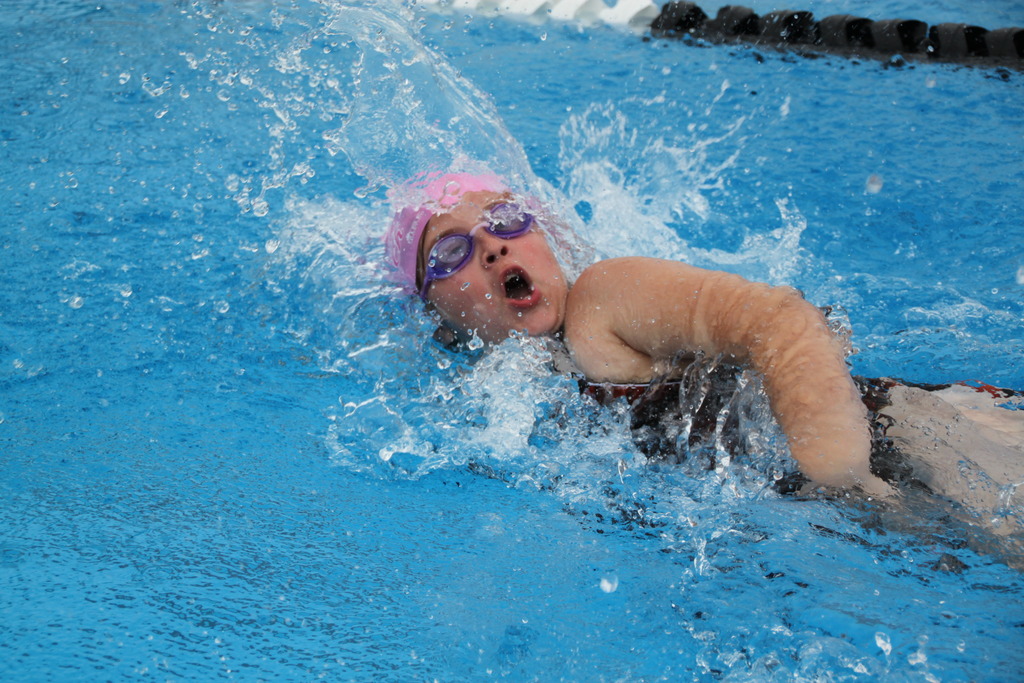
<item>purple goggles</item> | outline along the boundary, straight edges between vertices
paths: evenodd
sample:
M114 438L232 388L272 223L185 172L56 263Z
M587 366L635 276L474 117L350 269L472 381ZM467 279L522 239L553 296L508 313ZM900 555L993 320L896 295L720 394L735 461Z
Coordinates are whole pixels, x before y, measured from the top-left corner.
M425 299L427 290L432 281L448 278L455 274L469 262L474 252L474 234L481 227L493 236L503 239L512 239L527 233L533 226L535 216L526 212L516 203L504 202L491 207L484 222L472 228L469 232L446 235L436 242L429 253L422 286L420 290L420 296Z

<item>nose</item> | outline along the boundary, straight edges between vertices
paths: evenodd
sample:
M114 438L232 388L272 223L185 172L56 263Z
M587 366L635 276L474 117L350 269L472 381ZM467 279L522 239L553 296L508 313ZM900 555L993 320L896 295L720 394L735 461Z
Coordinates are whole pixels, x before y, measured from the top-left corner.
M501 258L508 255L509 251L508 241L494 236L485 231L480 231L475 236L480 253L482 262L485 267L493 266Z

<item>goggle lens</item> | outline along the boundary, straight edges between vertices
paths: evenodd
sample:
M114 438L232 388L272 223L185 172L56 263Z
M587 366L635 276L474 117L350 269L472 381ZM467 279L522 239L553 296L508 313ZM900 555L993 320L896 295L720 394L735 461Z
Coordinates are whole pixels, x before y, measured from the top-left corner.
M516 203L503 203L493 207L489 213L490 221L486 228L490 233L500 237L514 237L527 231L533 220L533 216L523 211Z
M460 267L468 258L472 252L472 240L463 235L452 235L439 240L431 251L428 266L428 272L441 272L450 274Z

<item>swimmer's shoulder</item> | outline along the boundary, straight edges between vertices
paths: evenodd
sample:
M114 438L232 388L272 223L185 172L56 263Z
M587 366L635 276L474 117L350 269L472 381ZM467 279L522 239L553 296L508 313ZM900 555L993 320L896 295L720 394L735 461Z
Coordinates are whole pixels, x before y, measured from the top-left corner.
M564 340L576 365L590 381L628 382L649 380L653 373L651 356L628 345L616 331L624 321L635 317L632 312L637 298L646 288L644 273L657 260L643 257L621 257L598 262L585 269L569 291L564 322Z
M611 333L617 320L628 315L638 296L649 296L650 283L648 278L650 270L672 262L645 257L619 257L596 262L583 271L569 290L566 302L565 327L567 339L584 333L589 336L600 333Z
M618 328L625 333L649 326L648 322L674 320L692 306L702 291L709 288L721 292L739 291L747 282L738 276L723 272L703 269L679 261L634 256L614 258L598 262L585 269L570 289L566 302L566 330L574 322L588 326L599 324L605 327Z
M701 288L711 281L717 285L723 279L742 281L740 277L725 272L700 268L681 261L639 256L613 258L596 262L583 271L570 290L570 297L574 296L583 302L595 297L605 300L618 300L623 303L636 302L640 297L653 300L661 300L667 293L680 291L680 287Z
M695 267L679 261L640 256L617 257L599 261L587 267L577 281L577 285L582 280L597 280L593 284L597 284L606 278L613 278L635 276L649 277L664 274L698 271Z

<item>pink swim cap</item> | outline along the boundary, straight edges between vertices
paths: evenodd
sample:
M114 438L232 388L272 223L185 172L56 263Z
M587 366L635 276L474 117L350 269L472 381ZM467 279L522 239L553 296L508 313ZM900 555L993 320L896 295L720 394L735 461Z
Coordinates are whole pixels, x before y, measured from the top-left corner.
M450 173L434 172L418 176L405 184L388 192L388 196L396 210L390 226L384 238L387 260L393 268L400 283L413 292L417 291L416 284L417 264L421 238L429 220L436 215L447 212L457 205L464 194L478 191L505 192L509 189L499 177L490 172L474 173Z

